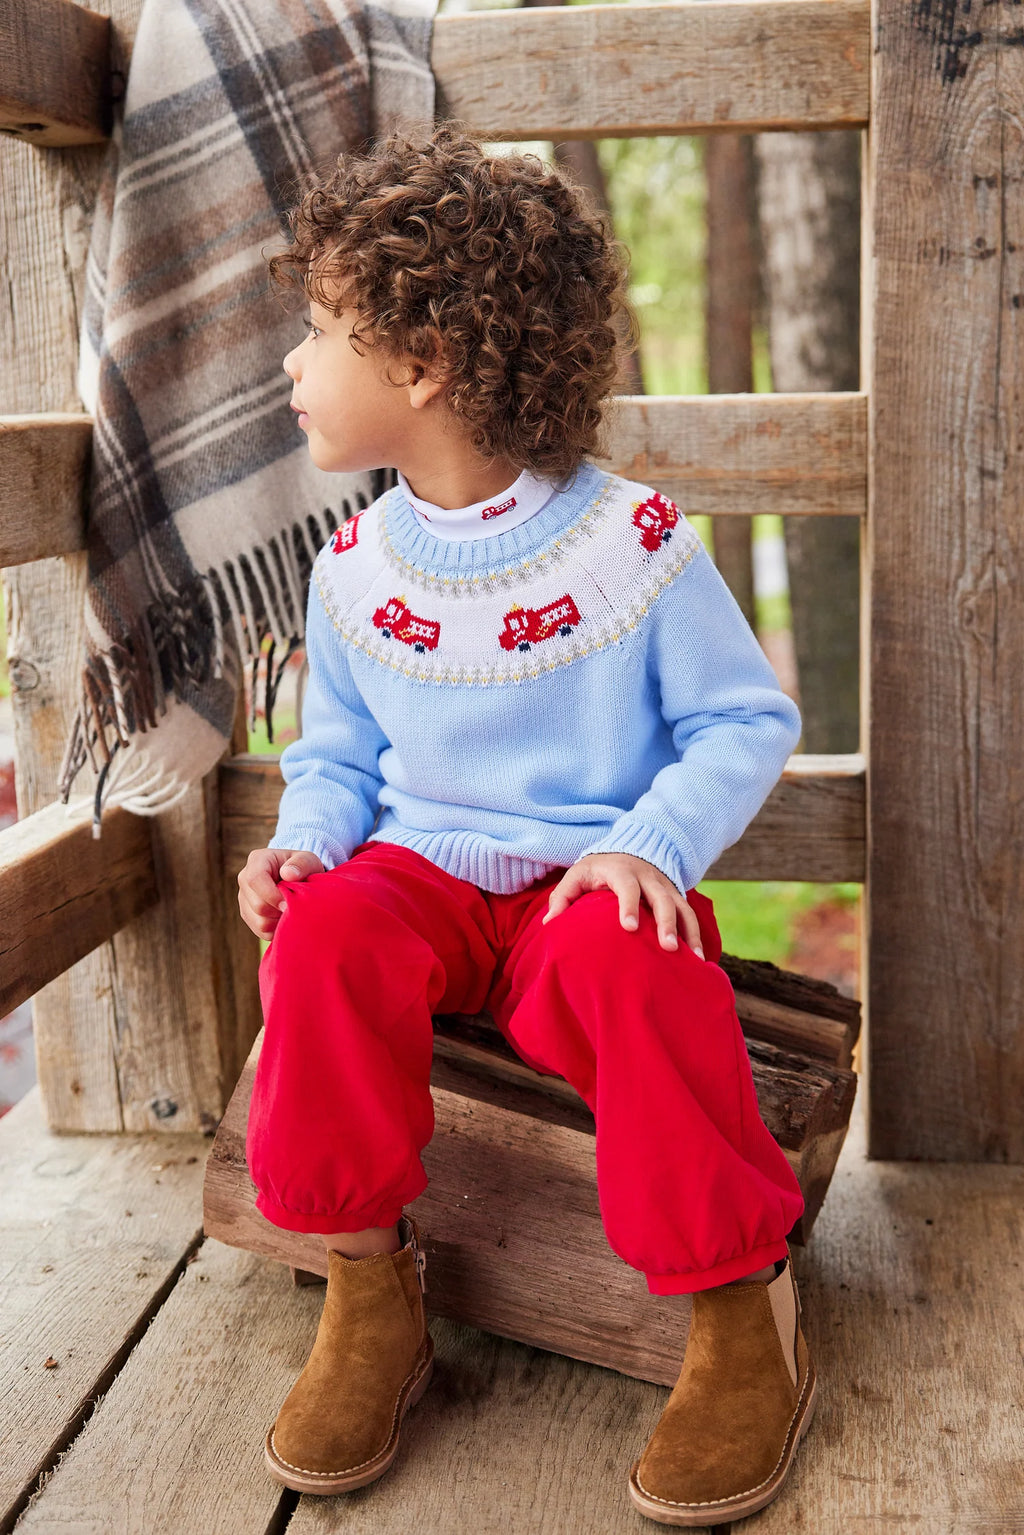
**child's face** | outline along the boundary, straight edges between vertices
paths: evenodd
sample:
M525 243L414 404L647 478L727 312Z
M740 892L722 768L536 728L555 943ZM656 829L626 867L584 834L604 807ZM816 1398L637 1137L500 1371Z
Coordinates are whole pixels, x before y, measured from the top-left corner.
M404 450L412 433L421 431L422 413L410 400L410 388L387 381L387 360L375 349L363 347L361 356L348 341L357 312L346 308L338 317L315 301L310 302L311 325L307 337L284 358L283 368L294 384L291 406L300 408L299 425L307 434L310 455L317 467L330 472L355 472L385 467L402 467ZM395 379L404 376L400 365L392 364Z

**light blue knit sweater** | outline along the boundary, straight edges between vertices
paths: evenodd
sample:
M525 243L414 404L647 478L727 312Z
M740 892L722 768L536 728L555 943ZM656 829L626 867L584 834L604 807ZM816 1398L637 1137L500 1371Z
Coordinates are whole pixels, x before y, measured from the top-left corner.
M309 672L300 737L280 757L286 785L272 847L311 851L332 868L365 839L406 844L455 876L495 892L513 892L591 852L629 852L657 866L682 891L692 887L744 830L778 778L799 736L800 722L735 601L696 535L672 503L650 489L584 464L571 484L526 522L499 534L462 540L442 540L422 526L400 489L393 489L341 528L315 561L306 630Z

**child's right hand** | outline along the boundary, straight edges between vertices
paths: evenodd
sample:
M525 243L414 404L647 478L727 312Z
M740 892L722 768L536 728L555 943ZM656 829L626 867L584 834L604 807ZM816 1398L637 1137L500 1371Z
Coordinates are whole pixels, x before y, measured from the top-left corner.
M281 880L304 880L314 873L325 871L320 858L310 852L265 848L252 851L238 876L240 913L247 925L260 938L271 939L279 920L285 897L278 887Z

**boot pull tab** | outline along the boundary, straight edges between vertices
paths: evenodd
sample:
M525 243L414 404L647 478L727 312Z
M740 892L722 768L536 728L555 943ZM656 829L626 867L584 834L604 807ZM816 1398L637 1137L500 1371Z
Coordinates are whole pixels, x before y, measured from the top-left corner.
M425 1280L426 1258L424 1251L417 1246L414 1246L413 1251L416 1273L422 1294L426 1294L427 1289Z

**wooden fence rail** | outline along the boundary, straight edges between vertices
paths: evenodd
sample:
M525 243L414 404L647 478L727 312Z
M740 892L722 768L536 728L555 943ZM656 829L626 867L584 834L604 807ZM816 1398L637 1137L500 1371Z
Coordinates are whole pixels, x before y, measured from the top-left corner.
M0 8L0 130L45 147L81 145L103 141L111 132L110 18L66 0L6 0Z
M867 125L869 111L870 5L859 0L697 0L669 5L571 6L443 16L435 23L432 63L440 94L439 112L459 117L486 139L556 140L734 131L847 128Z
M757 513L864 516L867 502L866 399L860 392L618 397L609 418L609 456L599 462L616 473L648 483L676 500L687 515L748 515ZM57 412L0 417L0 568L83 549L86 492L92 425L88 415Z
M851 128L866 125L869 111L870 0L686 0L666 6L578 6L439 16L434 23L432 61L442 112L459 118L487 139L561 139L777 129ZM0 15L0 128L46 147L95 141L110 133L108 20L65 0L6 0Z
M115 808L104 816L102 839L93 839L90 818L70 820L63 805L52 805L0 832L0 1018L54 980L158 900L150 822Z
M865 850L864 826L865 762L859 755L822 757L801 754L791 757L782 778L739 842L727 850L708 873L710 879L849 881L864 880ZM238 871L251 849L265 845L276 823L278 804L283 786L277 761L266 756L241 754L227 760L220 769L220 801L225 869Z
M86 414L55 412L0 417L0 568L77 551L85 547L86 494L92 441L92 419Z

